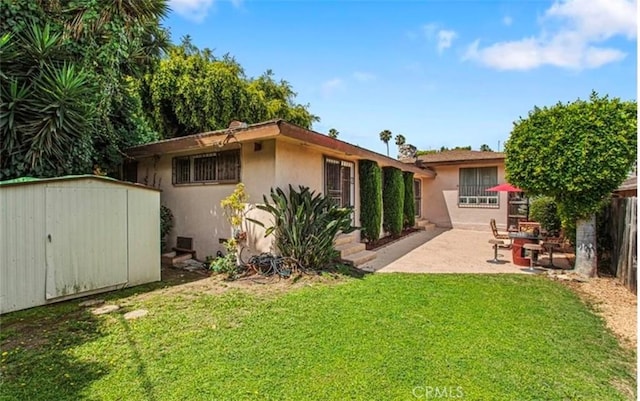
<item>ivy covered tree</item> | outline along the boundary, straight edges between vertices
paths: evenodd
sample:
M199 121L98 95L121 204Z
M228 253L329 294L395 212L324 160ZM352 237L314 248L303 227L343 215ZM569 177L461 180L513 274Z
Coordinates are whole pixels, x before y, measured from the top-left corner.
M623 101L600 96L593 91L588 101L580 100L568 103L559 103L551 107L534 108L526 118L521 118L514 123L514 128L505 146L506 160L505 164L507 180L531 195L543 195L552 197L557 203L559 212L565 222L576 222L576 272L584 276L594 276L597 271L595 214L609 196L625 179L637 158L637 105L635 101Z
M0 180L26 175L43 176L91 172L96 166L105 171L116 171L122 160L122 148L158 138L146 119L140 94L139 80L157 61L169 37L159 23L168 10L165 0L123 0L115 2L80 0L71 2L15 0L0 0L1 18L0 61L1 79L0 126L2 137L0 152Z
M231 120L255 123L276 118L281 118L309 129L319 118L308 111L309 106L295 103L296 94L289 83L283 80L275 81L273 71L268 70L258 78L247 78L240 64L229 54L217 58L210 49L200 50L191 43L191 39L187 35L179 46L173 46L154 72L146 77L149 99L148 109L153 117L154 127L166 137L182 136L207 131L226 128Z
M382 167L382 181L383 179L382 192L383 220L383 229L391 235L395 237L399 236L402 232L404 220L404 208L405 194L403 173L400 169L390 166Z
M369 242L379 240L382 221L382 171L378 164L374 161L368 160L361 160L358 162L359 174L359 182L361 203L360 212L361 235L363 239Z

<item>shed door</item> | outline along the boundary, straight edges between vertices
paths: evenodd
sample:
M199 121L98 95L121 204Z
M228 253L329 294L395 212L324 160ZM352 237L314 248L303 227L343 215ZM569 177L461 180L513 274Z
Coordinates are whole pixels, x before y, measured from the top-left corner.
M66 188L51 186L46 188L46 300L126 283L128 275L127 256L127 196L126 189L118 188Z

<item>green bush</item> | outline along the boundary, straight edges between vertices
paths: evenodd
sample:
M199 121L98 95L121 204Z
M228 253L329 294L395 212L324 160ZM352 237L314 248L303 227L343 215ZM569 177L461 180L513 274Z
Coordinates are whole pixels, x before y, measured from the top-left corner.
M415 210L414 177L414 173L410 172L403 172L404 184L404 218L403 216L404 227L415 227L415 216L416 212Z
M382 175L381 170L376 162L369 160L360 160L358 164L359 169L360 197L360 213L361 237L368 241L379 240L382 220Z
M267 227L265 237L273 233L275 237L275 247L281 256L289 257L296 261L300 269L318 270L324 268L336 258L338 254L334 247L334 239L339 232L348 233L357 229L351 225L352 208L344 208L337 206L331 198L314 192L307 187L300 186L297 192L290 184L288 196L281 188L271 189L270 194L270 200L264 195L264 204L255 207L271 214L273 218L273 226ZM249 220L264 227L263 223L250 218Z
M174 221L173 215L171 209L163 205L162 205L160 209L160 214L161 228L160 230L161 238L164 238L171 231L173 227Z
M209 264L209 269L216 273L226 274L228 279L232 280L235 279L239 271L239 268L237 258L237 241L233 238L227 241L226 241L224 245L227 253L224 255L211 260Z
M557 205L553 198L545 196L533 198L531 201L529 209L529 215L530 219L540 223L542 229L546 231L551 235L557 235L561 228L561 219L559 215Z
M402 171L394 167L387 166L382 169L383 173L383 229L387 232L394 236L400 235L403 227L404 213L404 183Z
M160 219L161 251L164 251L166 240L165 238L172 229L174 224L174 218L171 210L163 204L160 208Z

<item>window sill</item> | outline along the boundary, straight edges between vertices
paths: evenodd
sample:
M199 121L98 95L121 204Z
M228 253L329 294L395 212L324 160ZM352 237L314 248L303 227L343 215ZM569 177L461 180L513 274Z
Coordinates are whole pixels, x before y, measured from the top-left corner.
M500 209L500 205L492 204L458 204L459 209L460 208L467 208L486 209Z

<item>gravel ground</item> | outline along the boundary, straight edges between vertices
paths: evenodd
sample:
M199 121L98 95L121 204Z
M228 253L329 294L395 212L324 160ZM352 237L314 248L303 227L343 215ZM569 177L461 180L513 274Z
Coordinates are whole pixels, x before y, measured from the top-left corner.
M586 282L567 281L563 282L571 288L605 320L607 326L617 337L623 347L637 349L637 337L638 333L637 320L637 296L622 285L615 278L607 277L600 277L592 279Z

